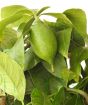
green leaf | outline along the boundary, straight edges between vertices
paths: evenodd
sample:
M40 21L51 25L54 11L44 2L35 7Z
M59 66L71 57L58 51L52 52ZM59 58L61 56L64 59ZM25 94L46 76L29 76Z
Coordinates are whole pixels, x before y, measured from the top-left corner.
M28 9L26 7L19 5L12 5L10 6L6 6L2 8L1 9L1 17L2 19L5 18L9 17L15 14L17 14L15 13L21 10Z
M65 11L64 12L64 13L69 19L73 24L76 30L83 36L85 36L87 32L87 23L86 16L84 11L80 9L69 9Z
M20 25L21 23L26 22L30 19L30 17L33 15L32 10L30 10L25 8L24 9L20 9L19 11L17 11L15 13L14 12L12 13L13 15L10 14L11 15L6 17L6 18L3 19L0 21L0 26L1 27L0 30L3 30L7 25L9 25L9 27L13 28L12 27L16 27ZM6 10L8 11L9 9ZM5 13L6 16L6 13ZM11 9L11 8L10 8ZM12 9L13 10L13 9ZM14 14L13 13L14 13ZM8 14L9 15L9 14ZM12 24L13 23L13 24Z
M26 23L24 22L20 24L17 30L19 33L23 33L22 32Z
M71 99L68 101L67 101L66 105L84 105L84 103L82 97L78 95L73 95Z
M27 23L26 23L24 28L22 34L25 35L29 34L30 28L34 20L35 20L33 16L31 17L30 18ZM41 14L44 10L48 9L50 7L46 6L48 7L44 7L40 9L40 10L35 13L36 16L37 14L37 16Z
M4 50L4 49L8 49L12 47L13 47L13 46L17 40L17 32L14 30L10 28L5 28L7 29L4 29L3 33L1 34L3 34L1 38L0 36L0 48Z
M78 75L73 71L70 69L69 72L69 81L71 81L70 85L72 83L74 82L72 82L73 80L77 82L79 81L79 75Z
M78 47L82 47L85 46L85 42L83 36L79 33L78 32L75 28L73 28L71 34L71 40L70 47L73 46L73 41ZM69 48L69 50L70 50L70 49Z
M59 19L63 20L65 22L66 21L70 22L71 23L69 19L62 13L44 13L41 15L48 15L56 18ZM67 23L68 22L66 22L66 23Z
M81 64L80 66L81 61L80 63L78 56L79 58L79 51L80 51L82 50L78 50L80 49L74 45L74 47L72 47L71 55L70 60L70 62L71 70L77 74L75 75L78 75L79 76L81 72Z
M57 33L58 31L62 31L67 29L72 28L72 30L71 39L69 40L72 40L78 44L78 45L83 46L85 45L84 39L83 38L79 32L74 28L71 22L64 14L58 13L45 13L47 16L47 14L51 16L53 16L57 18L57 21L55 22L51 22L45 21L46 25L47 23L48 25L51 29ZM73 43L71 43L70 48L72 44ZM65 38L67 38L66 36ZM62 42L62 44L63 44L63 43Z
M4 19L1 21L0 22L0 34L1 34L4 28L8 25L22 18L22 15L18 14L16 14L14 15Z
M42 8L36 13L37 17L39 15L44 11L50 7L48 6Z
M86 77L77 84L78 85L74 87L78 89L83 89L85 86L86 88L86 86L88 83L88 76Z
M53 16L57 18L57 19L56 23L52 22L49 22L45 21L46 25L47 24L52 28L53 28L56 33L57 40L58 46L58 52L62 54L63 56L67 58L68 56L68 51L70 43L71 34L72 28L72 23L70 21L64 14L60 13L44 13L47 15Z
M48 25L48 26L55 34L58 30L59 29L60 31L59 26L57 22L52 22L45 20L44 19L44 24Z
M0 63L0 78L1 76L0 81L0 89L1 89L5 92L9 94L14 96L16 98L21 101L23 101L25 92L25 79L23 71L21 67L12 59L6 54L2 52L0 52L0 60L1 58Z
M31 97L31 99L32 105L52 105L52 103L51 103L49 98L42 92L39 90L35 88L32 92Z
M48 94L46 95L52 94L57 92L59 87L64 86L65 86L65 85L64 81L60 79L55 77L48 72L41 64L42 63L39 64L35 67L29 71L25 71L28 73L26 73L27 85L26 83L27 87L26 85L27 89L26 91L28 94L28 91L30 95L30 93L34 87L38 88L40 90L46 94Z
M68 82L69 74L69 69L68 71L67 66L65 60L63 56L59 54L58 53L54 60L53 66L54 72L52 73L52 70L51 65L47 64L49 63L43 62L43 66L52 74L55 76L64 80L66 84Z
M12 48L10 49L5 50L6 53L13 59L24 69L24 43L23 36L20 36Z
M40 60L34 53L31 47L29 49L25 54L25 65L24 70L26 70L24 71L29 70L36 66L40 61Z
M86 47L79 47L75 45L74 45L71 52L71 57L70 61L71 65L71 70L73 71L78 75L80 75L81 71L81 64L80 66L81 61L86 60L88 57L88 48Z
M23 29L23 30L22 34L25 35L29 34L30 28L34 20L34 17L31 17L27 23L25 25Z
M71 34L72 28L68 28L60 31L58 31L57 36L57 40L58 48L58 52L61 53L64 57L68 58L68 51L70 43Z
M81 52L79 54L79 58L78 58L80 62L87 59L88 57L88 47L82 47L84 48L79 48L79 52ZM81 50L82 51L80 51L80 50Z
M83 47L85 46L85 42L84 41L83 36L81 36L80 32L79 34L77 30L74 29L76 28L73 28L72 33L70 45L69 52L71 56L70 55L70 60L71 70L75 73L77 73L75 74L79 76L77 78L79 78L80 73L81 75L81 67L80 63L84 60L88 58L88 53L87 55L88 50L87 52L87 47Z
M64 105L65 103L64 102L65 98L65 94L64 89L62 86L59 91L55 96L54 98L53 105Z
M26 95L31 94L32 91L34 87L34 83L32 79L32 74L31 76L30 72L25 72L26 84L26 89L25 93Z
M69 28L72 28L73 27L71 22L64 14L60 13L44 13L44 15L47 15L55 17L57 20L56 22L50 22L45 20L44 23L45 21L45 25L46 24L56 33L59 31Z
M27 23L31 18L33 15L32 10L24 9L25 10L18 11L16 14L22 15L22 18L21 18L12 24L9 25L9 27L17 27L21 24L23 23Z

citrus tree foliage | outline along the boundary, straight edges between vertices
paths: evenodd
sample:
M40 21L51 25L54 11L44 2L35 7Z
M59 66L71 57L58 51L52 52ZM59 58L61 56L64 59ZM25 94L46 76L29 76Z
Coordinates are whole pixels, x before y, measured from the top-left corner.
M64 13L47 13L43 12L50 7L44 7L39 10L37 9L30 9L20 5L10 5L12 6L7 6L0 9L0 65L0 88L3 92L5 97L6 97L6 105L72 105L88 105L88 45L87 26L87 22L86 15L84 11L80 9L69 9L65 11L62 12ZM56 22L48 21L44 18L44 20L41 19L42 14L44 17L45 15L50 16L56 18ZM82 64L82 60L85 64L84 68ZM3 94L2 94L0 93L2 97L3 95Z

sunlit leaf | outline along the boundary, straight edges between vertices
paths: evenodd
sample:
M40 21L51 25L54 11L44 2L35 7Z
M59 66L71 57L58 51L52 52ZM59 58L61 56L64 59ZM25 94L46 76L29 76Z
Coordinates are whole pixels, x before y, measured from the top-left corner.
M51 22L44 20L45 23L52 29L53 29L54 33L55 32L66 29L67 28L72 28L73 26L70 20L62 13L44 13L44 15L48 15L56 18L56 22Z
M22 15L18 14L16 14L11 16L7 18L6 18L1 21L0 22L0 34L1 34L4 28L8 25L15 22L16 21L22 18Z
M6 6L2 8L1 9L1 17L2 19L5 18L9 17L13 15L17 12L21 10L28 9L26 7L19 5L13 5L9 6Z
M24 69L24 45L23 36L20 36L17 41L11 49L7 49L5 52L13 59Z
M84 11L80 9L69 9L65 11L64 12L64 13L69 19L73 24L76 30L80 33L81 33L82 36L85 36L87 32L87 24L86 15Z
M21 67L13 60L6 54L2 52L0 52L0 88L5 92L9 94L14 96L16 98L21 101L23 101L25 92L25 79L23 71Z
M3 33L1 34L3 34L1 38L0 36L0 48L3 49L8 49L12 47L13 47L13 46L17 40L17 32L14 30L10 28L5 28L7 29L4 29Z
M33 15L32 10L26 8L26 7L18 5L15 5L11 6L3 7L1 10L1 15L2 19L0 24L1 24L2 27L2 24L4 28L7 24L8 25L11 27L15 27L20 25L21 23L26 22L29 20L32 15Z
M58 31L57 36L58 50L58 52L62 54L64 57L68 58L68 52L70 44L70 41L72 28L68 28L60 31Z
M44 11L50 7L48 6L42 8L36 13L37 17L39 15Z
M31 26L34 20L34 17L31 17L27 23L25 25L23 29L23 30L22 34L25 35L27 35L29 33L30 29Z

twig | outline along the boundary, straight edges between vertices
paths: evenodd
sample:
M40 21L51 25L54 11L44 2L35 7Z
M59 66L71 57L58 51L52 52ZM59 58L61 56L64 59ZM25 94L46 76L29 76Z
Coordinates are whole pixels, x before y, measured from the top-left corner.
M72 92L73 93L77 93L84 97L86 101L87 105L88 103L88 94L85 92L81 90L77 89L71 89L67 88L66 90Z

